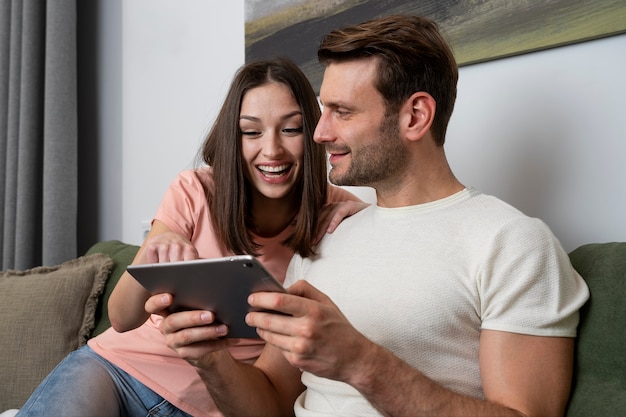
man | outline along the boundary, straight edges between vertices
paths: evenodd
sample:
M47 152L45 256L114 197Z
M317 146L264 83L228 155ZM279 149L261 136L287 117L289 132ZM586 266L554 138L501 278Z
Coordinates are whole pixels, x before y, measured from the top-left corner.
M330 181L340 185L366 185L375 188L378 203L345 220L333 234L324 238L314 258L294 257L287 275L288 294L259 293L249 296L250 305L288 314L250 313L246 320L268 344L254 366L235 362L223 348L233 341L221 338L227 331L224 325L212 325L212 312L188 312L169 315L161 326L169 345L195 366L224 415L292 415L305 416L366 415L414 416L562 416L569 396L578 310L588 297L588 290L561 247L544 223L526 216L501 201L460 183L449 168L444 150L446 128L454 106L458 70L451 51L432 21L413 16L390 16L332 32L322 40L318 54L325 70L320 96L324 109L314 139L325 146L330 156ZM163 312L172 300L168 295L153 296L146 305L149 312Z

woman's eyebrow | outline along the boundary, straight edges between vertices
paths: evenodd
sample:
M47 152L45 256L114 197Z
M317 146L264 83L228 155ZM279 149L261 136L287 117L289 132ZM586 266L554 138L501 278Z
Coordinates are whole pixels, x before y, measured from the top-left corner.
M302 115L302 113L300 110L296 110L296 111L291 112L281 117L281 120L285 120L293 117L298 115Z
M302 115L302 113L299 109L295 111L291 112L284 115L279 118L282 120L286 120L291 118L295 116ZM254 116L248 115L240 115L239 119L242 120L249 120L255 122L260 122L260 118Z
M257 117L246 115L240 115L240 120L249 120L254 122L258 122L261 120Z

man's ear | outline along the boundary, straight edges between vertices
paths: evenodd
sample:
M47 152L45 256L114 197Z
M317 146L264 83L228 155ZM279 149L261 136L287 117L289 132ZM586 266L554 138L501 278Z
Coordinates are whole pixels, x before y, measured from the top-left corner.
M404 136L409 140L419 140L428 132L429 132L434 119L436 108L436 103L433 97L429 94L425 92L416 92L406 101L400 112L400 129L404 131Z

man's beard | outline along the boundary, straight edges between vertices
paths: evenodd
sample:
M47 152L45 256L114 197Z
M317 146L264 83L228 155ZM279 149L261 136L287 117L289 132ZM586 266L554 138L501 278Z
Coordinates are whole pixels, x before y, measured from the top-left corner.
M378 140L373 143L361 148L356 152L351 152L351 163L346 172L341 176L334 168L330 171L329 178L332 183L341 186L370 186L388 180L398 172L402 171L408 160L408 154L400 139L398 125L398 114L386 115L380 125L378 133Z

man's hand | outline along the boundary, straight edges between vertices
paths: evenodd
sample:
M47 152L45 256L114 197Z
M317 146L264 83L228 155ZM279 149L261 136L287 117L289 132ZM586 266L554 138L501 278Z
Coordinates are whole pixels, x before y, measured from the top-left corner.
M252 312L247 315L246 323L257 328L258 334L268 343L282 350L285 357L294 367L314 374L318 376L342 381L346 381L353 376L352 372L359 368L357 361L363 357L364 352L375 345L351 325L335 304L324 294L305 281L299 281L288 289L288 294L276 293L256 293L249 296L249 304L254 307L278 311L289 315L280 315L262 312Z

